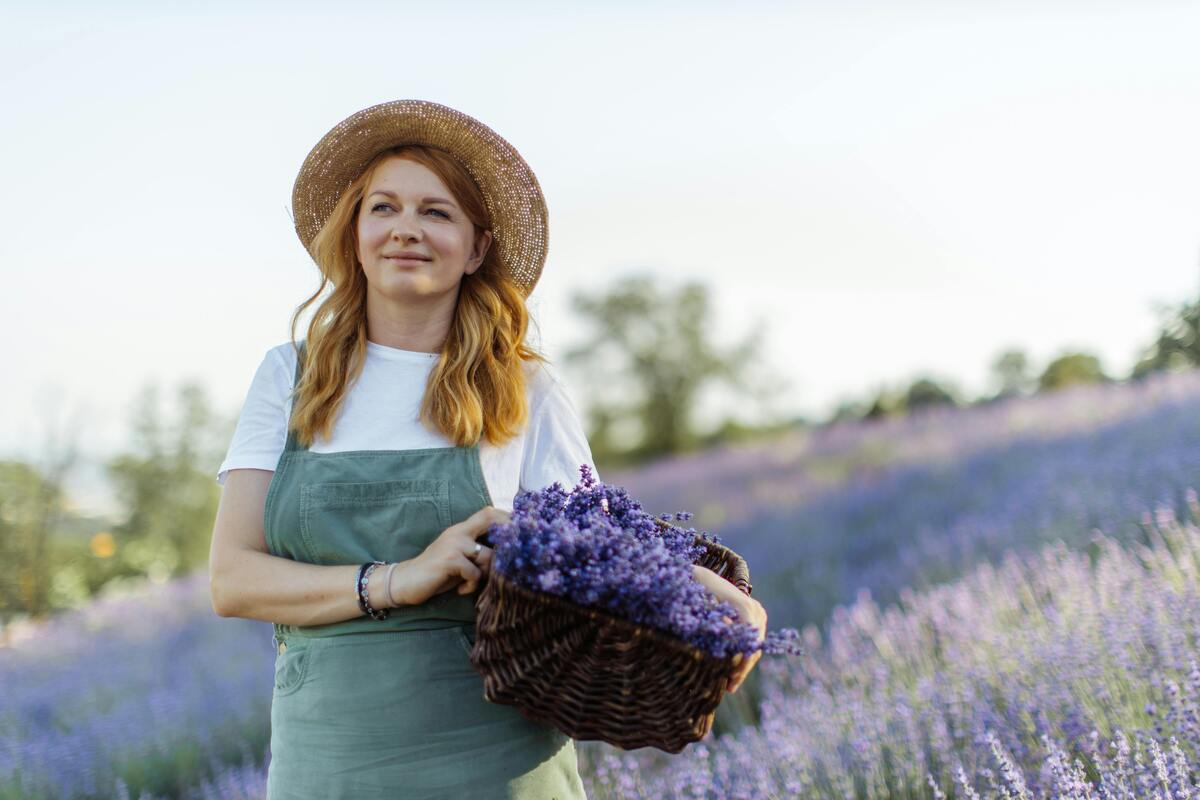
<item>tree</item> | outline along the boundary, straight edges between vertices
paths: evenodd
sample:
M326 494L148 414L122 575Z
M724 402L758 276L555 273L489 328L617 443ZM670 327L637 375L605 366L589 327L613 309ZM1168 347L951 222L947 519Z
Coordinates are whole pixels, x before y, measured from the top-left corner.
M912 411L925 407L931 407L941 405L958 405L953 390L944 387L932 379L926 377L915 380L906 391L903 402L906 409Z
M1023 350L1013 348L1006 350L997 355L991 365L991 374L993 382L997 387L997 395L1002 397L1023 394L1031 390L1035 382L1029 371L1030 365L1027 357Z
M52 610L53 602L50 591L55 562L52 556L52 533L67 514L64 482L78 460L79 417L77 412L66 432L60 435L56 421L52 420L46 426L46 439L42 449L44 465L36 465L13 459L0 462L0 565L0 619L6 619L18 613L40 616Z
M898 390L883 386L876 388L865 404L859 404L856 408L866 408L861 414L862 419L873 420L939 405L957 405L956 391L951 388L946 387L929 377L919 377L912 382L906 390ZM854 406L844 403L839 413L844 418Z
M1200 299L1175 307L1162 310L1162 328L1155 343L1147 350L1134 368L1132 377L1140 378L1151 372L1167 369L1194 367L1200 365Z
M1097 357L1084 353L1067 353L1053 360L1045 369L1038 380L1039 390L1052 391L1073 385L1106 382L1111 380L1103 371Z
M114 456L107 465L109 476L126 511L126 518L112 529L115 537L122 543L126 558L142 573L163 579L201 565L207 560L212 527L220 492L213 476L221 455L219 448L228 440L228 423L213 416L201 387L190 383L179 388L180 415L176 423L168 429L160 420L157 389L145 388L133 416L133 451Z
M867 408L861 401L850 399L844 399L839 401L833 410L825 420L825 424L833 425L840 422L857 420L861 418L866 414Z
M55 476L45 475L32 465L18 460L0 461L0 559L5 567L0 572L0 613L6 618L18 612L37 616L49 611L49 588L52 564L46 557L54 517L61 513L61 486Z
M589 387L587 413L593 430L588 434L597 460L626 453L637 460L689 449L700 442L691 419L702 390L711 385L728 385L739 395L765 404L783 385L782 381L759 373L750 377L761 347L762 323L747 339L729 348L720 348L710 340L713 315L706 287L690 282L673 292L659 289L649 276L627 276L600 295L574 295L572 305L594 328L585 341L569 349L564 356L566 363L579 370ZM622 440L617 434L623 421L636 421L637 433Z
M867 408L863 415L863 419L878 419L903 412L903 401L891 390L885 387L880 387L874 393L868 404Z

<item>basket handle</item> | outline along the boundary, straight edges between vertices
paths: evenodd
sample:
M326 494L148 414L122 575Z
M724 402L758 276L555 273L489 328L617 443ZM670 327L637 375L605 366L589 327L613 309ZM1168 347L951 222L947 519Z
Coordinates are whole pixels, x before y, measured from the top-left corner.
M733 584L747 595L751 595L752 591L748 565L744 558L733 551L720 545L715 546L725 551L725 557L714 571L721 577ZM712 543L708 543L709 548L713 547Z
M729 548L723 545L705 541L697 534L694 540L697 544L703 544L710 552L715 551L721 554L722 558L715 568L710 568L718 575L733 584L747 595L751 595L752 591L748 565L744 558ZM654 522L662 529L666 529L676 527L661 519L653 517Z
M730 551L730 555L734 556L734 560L730 577L723 576L746 594L750 596L752 589L747 562L739 555Z

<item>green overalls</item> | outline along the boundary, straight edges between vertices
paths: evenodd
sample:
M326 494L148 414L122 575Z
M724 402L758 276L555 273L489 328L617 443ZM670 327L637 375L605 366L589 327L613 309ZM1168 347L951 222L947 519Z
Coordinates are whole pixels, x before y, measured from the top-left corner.
M521 798L525 800L585 800L573 740L553 728L526 720L515 708L485 701L482 678L467 660L474 639L475 593L463 597L450 589L420 605L395 608L385 622L364 616L323 626L273 625L277 650L272 708L267 800L375 800L379 798ZM442 531L492 503L480 465L478 446L315 453L299 446L289 424L288 439L269 487L264 514L265 537L271 554L317 565L357 565L369 560L400 561L417 557ZM295 376L298 385L304 352L301 345Z

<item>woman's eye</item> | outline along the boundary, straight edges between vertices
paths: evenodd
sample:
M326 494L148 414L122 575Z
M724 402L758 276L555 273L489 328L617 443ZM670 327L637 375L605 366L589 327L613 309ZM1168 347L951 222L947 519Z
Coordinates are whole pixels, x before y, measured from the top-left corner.
M382 208L393 210L390 204L381 202L372 206L371 211L374 212ZM450 215L446 212L440 209L428 209L429 212L439 214L445 218L450 220Z

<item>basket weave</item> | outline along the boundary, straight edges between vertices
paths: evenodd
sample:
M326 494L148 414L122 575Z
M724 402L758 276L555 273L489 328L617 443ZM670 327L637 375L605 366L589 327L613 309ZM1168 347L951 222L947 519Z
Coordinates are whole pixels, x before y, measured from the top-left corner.
M483 677L487 701L514 706L528 719L552 726L576 740L601 740L625 750L651 746L673 754L708 734L727 683L736 668L732 657L716 658L670 634L556 596L532 591L492 570L477 601L477 631L469 659ZM708 550L696 563L709 568L749 595L752 589L746 562L730 549L696 537ZM656 518L659 527L670 527Z

